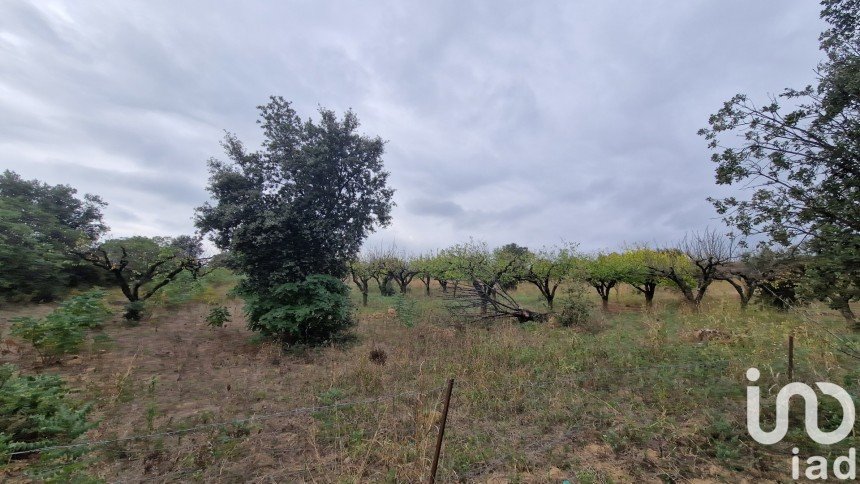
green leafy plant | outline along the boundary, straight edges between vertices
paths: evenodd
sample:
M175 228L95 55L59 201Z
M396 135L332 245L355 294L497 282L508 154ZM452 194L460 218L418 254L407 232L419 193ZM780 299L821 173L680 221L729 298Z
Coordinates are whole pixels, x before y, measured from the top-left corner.
M93 291L71 298L51 313L40 319L29 317L12 319L11 334L27 341L34 346L44 363L56 361L64 355L75 353L79 350L85 339L86 329L96 328L101 326L110 313L101 301L105 294L98 291Z
M69 397L69 389L60 377L52 375L25 376L20 374L12 365L2 365L0 369L0 464L9 458L9 453L36 449L44 447L68 444L95 425L86 419L90 409L90 405L73 402Z
M207 325L213 327L223 327L225 323L231 321L231 316L229 310L225 307L221 305L217 305L212 307L209 313L206 318Z
M584 288L580 286L573 286L567 290L566 297L558 314L558 320L560 325L566 327L576 326L581 327L587 325L593 316L594 306L592 302L586 298Z
M348 288L341 280L325 275L311 275L301 282L283 284L266 294L252 293L246 295L246 311L249 317L249 329L260 332L265 336L280 339L285 345L304 344L322 344L335 338L354 324L350 314L351 307Z
M417 313L416 302L414 299L410 298L402 293L398 293L395 297L394 304L397 319L406 327L411 328L414 326L417 318Z

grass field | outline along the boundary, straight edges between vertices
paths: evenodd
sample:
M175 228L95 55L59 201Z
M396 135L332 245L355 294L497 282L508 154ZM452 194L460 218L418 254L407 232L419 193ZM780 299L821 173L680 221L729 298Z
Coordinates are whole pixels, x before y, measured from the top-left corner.
M844 341L857 341L837 315L814 306L786 313L755 309L740 313L734 292L727 286L714 286L699 314L689 311L670 290L659 292L652 313L643 312L641 297L622 289L613 293L608 313L598 310L585 328L563 328L554 323L519 325L513 323L467 324L451 316L436 287L428 298L419 283L406 298L382 298L372 292L368 307L357 309L356 341L341 346L286 352L246 331L240 301L227 298L227 281L191 297L163 301L140 326L128 327L119 321L120 296L112 294L116 315L103 331L92 334L87 349L58 366L42 367L32 349L8 336L8 318L49 312L51 306L25 306L2 309L3 341L0 362L17 364L23 371L61 373L77 391L75 397L92 402L98 425L85 439L113 441L88 448L80 473L109 481L418 482L427 478L435 439L441 390L447 378L456 379L438 481L443 482L733 482L789 479L791 446L798 445L802 455L838 455L856 444L856 437L831 448L821 448L804 436L802 426L794 425L783 443L767 448L752 441L746 433L746 368L760 368L764 416L773 420L773 395L787 381L787 336L796 335L795 380L809 382L825 380L843 385L855 398L860 388L860 362L838 350ZM207 302L224 302L233 314L233 321L219 329L206 327ZM0 472L0 479L26 479L25 471L38 467L37 455L15 460ZM539 307L539 294L524 284L514 294L523 304ZM822 405L822 428L839 419L838 405ZM792 412L793 421L800 421L801 412Z

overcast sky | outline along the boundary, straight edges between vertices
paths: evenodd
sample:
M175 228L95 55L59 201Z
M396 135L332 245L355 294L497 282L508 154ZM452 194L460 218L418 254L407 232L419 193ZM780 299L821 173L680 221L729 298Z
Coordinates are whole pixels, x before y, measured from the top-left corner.
M225 130L237 133L249 147L260 144L256 107L274 93L292 101L302 117L315 116L317 106L357 111L364 132L388 140L385 160L397 205L392 226L372 236L370 244L392 243L412 251L446 246L473 236L495 245L513 241L532 247L568 240L590 250L617 247L625 243L675 241L687 230L722 226L706 197L729 192L716 184L704 140L695 134L724 100L741 91L761 100L788 87L801 87L814 81L813 68L820 58L816 39L822 27L816 2L795 0L479 2L452 1L296 2L147 1L143 2L5 2L0 3L0 168L100 195L110 203L105 215L114 235L176 235L193 231L193 208L206 201L206 159L223 156L219 143Z

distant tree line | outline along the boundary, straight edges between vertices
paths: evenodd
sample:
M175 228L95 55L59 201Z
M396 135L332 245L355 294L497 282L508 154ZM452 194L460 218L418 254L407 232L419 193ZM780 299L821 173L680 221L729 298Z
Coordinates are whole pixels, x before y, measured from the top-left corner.
M747 308L754 299L767 306L785 309L814 299L832 303L829 289L820 287L820 282L807 276L807 268L817 264L815 253L796 250L775 251L766 247L747 249L730 237L713 230L690 233L676 244L656 248L640 245L613 252L581 253L574 244L543 248L535 251L512 243L491 250L486 243L473 241L418 255L407 255L393 247L368 250L348 262L349 277L362 295L363 304L367 305L370 291L376 288L383 297L410 291L412 281L420 281L425 294L430 295L432 282L436 282L437 291L445 295L470 299L474 302L473 307L481 318L508 316L524 320L541 319L542 313L535 311L527 312L512 300L509 292L520 284L531 284L540 292L548 311L552 311L561 285L577 283L592 287L607 310L612 289L625 284L641 295L646 308L652 307L658 287L665 287L677 292L692 309L698 309L711 285L717 281L725 281L736 291L741 308ZM851 325L854 321L852 308L847 304L839 307L841 313Z

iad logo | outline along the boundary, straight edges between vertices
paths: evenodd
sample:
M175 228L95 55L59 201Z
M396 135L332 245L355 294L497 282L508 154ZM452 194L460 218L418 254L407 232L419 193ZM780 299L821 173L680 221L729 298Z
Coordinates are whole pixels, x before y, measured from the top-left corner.
M747 386L747 426L750 436L759 443L766 445L774 444L782 440L787 433L789 424L789 402L792 397L799 396L804 400L804 422L806 433L816 442L823 445L833 445L843 440L853 431L856 415L856 410L851 396L840 386L827 382L815 382L822 394L835 398L843 409L843 420L835 430L824 432L818 426L818 398L814 389L804 383L794 382L786 385L778 392L776 400L776 422L773 431L766 431L761 428L760 415L760 391L758 386ZM841 479L854 479L856 472L855 448L850 448L848 456L836 458L833 465L834 477ZM812 456L807 461L806 477L812 480L827 479L827 461L824 457ZM797 480L800 476L798 449L794 447L792 462L792 477ZM749 368L745 374L750 382L756 382L761 377L757 368ZM845 463L849 469L844 471Z

